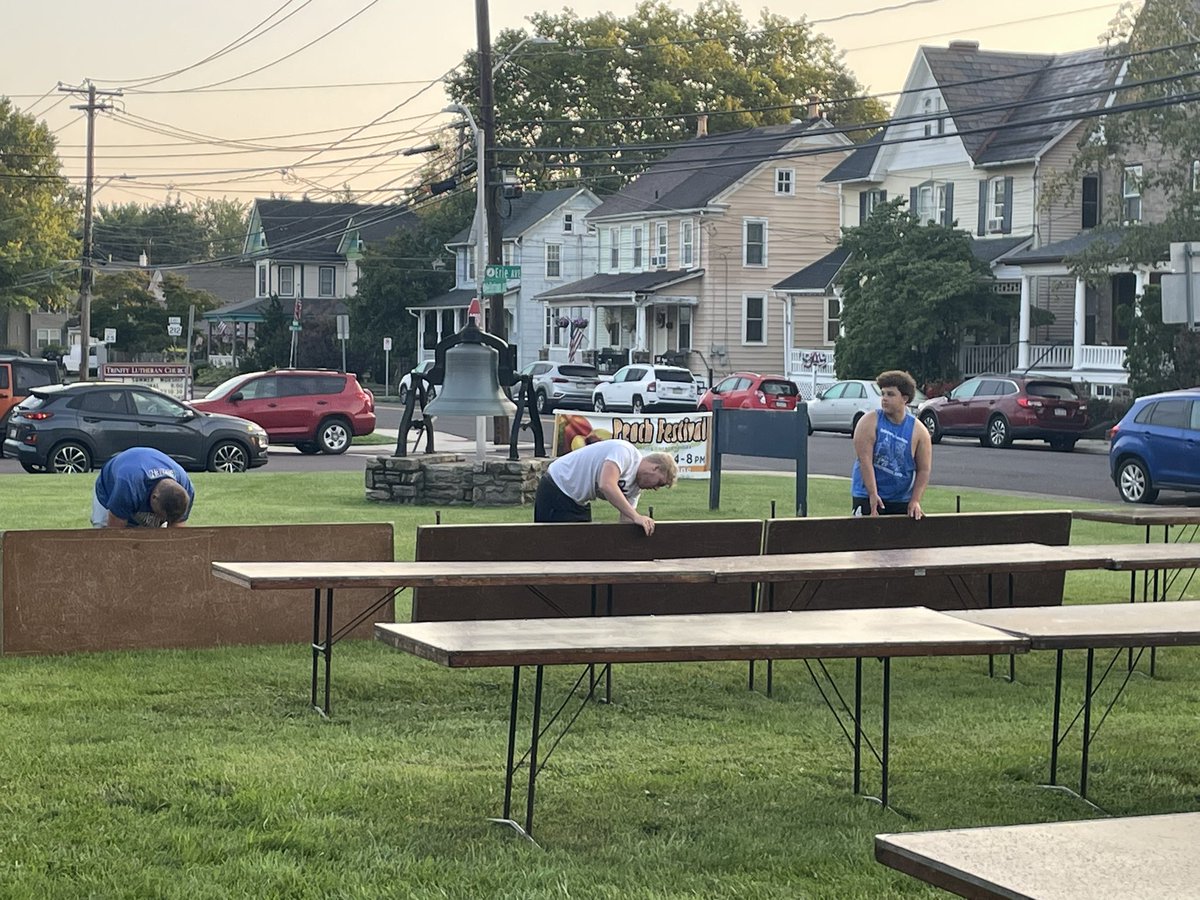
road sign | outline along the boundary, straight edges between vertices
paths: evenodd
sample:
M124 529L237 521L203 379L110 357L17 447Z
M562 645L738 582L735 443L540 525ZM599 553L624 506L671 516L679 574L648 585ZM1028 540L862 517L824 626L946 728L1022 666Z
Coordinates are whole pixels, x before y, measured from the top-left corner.
M168 335L174 337L178 337L182 335L182 328L181 324L176 323L172 323L167 326Z
M473 297L468 306L467 315L468 319L474 319L477 326L482 326L482 318L481 305L478 297Z
M521 281L521 265L490 265L485 267L483 286L483 293L488 294L503 293L507 291L512 283Z
M168 325L181 325L183 319L179 316L168 316Z
M117 339L117 332L115 328L104 328L104 343L115 343Z
M298 321L293 320L293 321L289 327L289 330L293 332L300 332L302 329L302 327Z
M383 337L383 349L386 351L392 351L392 337Z
M336 315L336 337L340 340L346 340L350 338L349 314Z

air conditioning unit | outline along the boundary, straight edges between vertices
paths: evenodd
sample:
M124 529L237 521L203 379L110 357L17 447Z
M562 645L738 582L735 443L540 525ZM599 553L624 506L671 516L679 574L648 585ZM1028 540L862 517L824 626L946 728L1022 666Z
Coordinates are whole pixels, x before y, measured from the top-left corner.
M995 218L989 218L987 222L987 231L990 233L997 233L1003 231L1003 219Z
M667 259L665 255L651 255L650 260L650 266L653 268L665 268L667 264Z

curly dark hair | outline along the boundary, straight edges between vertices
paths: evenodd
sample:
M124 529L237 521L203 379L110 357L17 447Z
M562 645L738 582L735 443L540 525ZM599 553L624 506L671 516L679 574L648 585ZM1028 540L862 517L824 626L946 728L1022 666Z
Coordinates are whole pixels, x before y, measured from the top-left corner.
M892 387L897 389L905 397L906 403L912 401L916 393L916 384L914 379L908 372L897 370L889 370L880 374L876 380L880 388Z

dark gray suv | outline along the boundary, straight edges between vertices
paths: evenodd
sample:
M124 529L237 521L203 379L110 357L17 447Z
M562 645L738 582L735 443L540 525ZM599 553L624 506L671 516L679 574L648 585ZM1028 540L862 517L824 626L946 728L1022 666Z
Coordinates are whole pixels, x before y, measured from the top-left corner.
M123 450L137 446L153 447L173 458L186 469L239 472L268 463L268 434L258 425L237 417L199 412L158 391L135 384L108 382L82 382L36 388L13 410L4 435L5 456L17 459L27 472L83 473L99 466Z

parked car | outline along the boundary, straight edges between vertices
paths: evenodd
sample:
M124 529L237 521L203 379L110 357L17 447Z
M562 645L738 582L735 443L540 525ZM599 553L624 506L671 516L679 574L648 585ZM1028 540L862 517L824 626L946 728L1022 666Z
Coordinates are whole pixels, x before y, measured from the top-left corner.
M376 425L374 397L370 391L360 385L355 375L324 369L278 369L235 376L214 389L202 399L191 403L197 410L234 415L255 422L264 428L273 443L293 444L304 454L320 453L337 454L345 452L354 437L373 433Z
M1200 491L1200 387L1151 395L1137 399L1124 417L1110 430L1110 474L1123 500L1132 503L1153 503L1162 489L1195 492Z
M867 379L852 379L837 382L818 393L807 405L810 434L815 431L825 431L852 434L862 416L868 412L880 409L881 393L877 382ZM919 389L908 406L915 413L927 398Z
M531 376L536 400L540 413L549 415L555 408L589 408L593 401L593 394L599 382L598 369L594 366L582 364L538 361L529 364L522 369L520 374Z
M712 388L704 392L699 401L697 408L712 411L714 397L719 397L724 408L787 410L795 410L799 395L799 389L795 383L779 375L764 375L748 372L738 372L718 381Z
M435 363L433 358L420 363L402 377L398 386L398 399L401 404L407 403L408 394L412 389L414 373L426 374L432 369ZM429 386L426 393L426 401L432 400L437 395L435 386Z
M11 410L27 397L32 389L58 383L62 380L58 365L54 361L30 357L23 354L5 353L0 355L0 442L2 442ZM0 448L0 456L4 455Z
M138 445L155 448L170 456L186 469L237 472L267 464L269 436L261 427L242 418L200 412L163 393L141 385L110 382L83 382L36 388L13 411L5 433L5 454L18 460L27 472L87 473L121 451Z
M601 381L593 393L593 409L598 412L613 410L629 410L638 414L649 409L696 410L699 394L692 373L686 368L663 365L632 364L623 367L613 374L611 381Z
M945 435L976 436L983 447L1000 448L1009 446L1014 439L1045 440L1054 450L1071 451L1088 426L1087 403L1075 390L1070 382L1033 376L988 374L967 379L945 396L931 399L922 404L919 415L936 444Z

